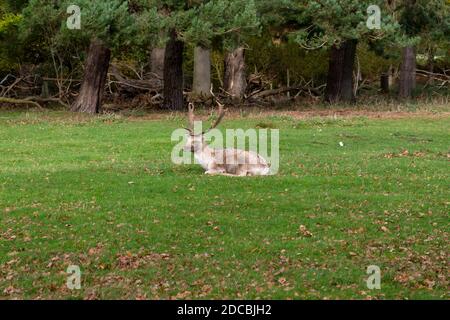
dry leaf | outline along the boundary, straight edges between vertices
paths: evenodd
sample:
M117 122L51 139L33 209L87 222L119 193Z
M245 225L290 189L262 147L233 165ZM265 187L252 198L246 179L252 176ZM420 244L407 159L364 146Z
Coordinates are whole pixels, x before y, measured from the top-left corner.
M299 230L300 234L301 234L305 237L312 237L313 235L304 225L300 225Z

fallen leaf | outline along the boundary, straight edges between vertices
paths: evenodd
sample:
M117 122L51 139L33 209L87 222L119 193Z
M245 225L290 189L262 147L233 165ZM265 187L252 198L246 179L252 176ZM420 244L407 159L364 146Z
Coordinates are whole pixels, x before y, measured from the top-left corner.
M300 225L299 230L300 233L305 237L312 237L313 235L304 225Z

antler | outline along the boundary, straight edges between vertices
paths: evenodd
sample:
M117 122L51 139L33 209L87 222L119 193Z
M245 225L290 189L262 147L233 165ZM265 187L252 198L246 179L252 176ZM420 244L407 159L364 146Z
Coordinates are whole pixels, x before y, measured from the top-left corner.
M226 112L226 109L224 109L224 104L222 104L214 94L213 91L213 87L211 84L211 88L210 92L212 97L213 97L219 108L218 111L218 116L217 118L208 130L202 133L203 134L204 134L217 127L220 123L224 117ZM194 134L195 120L195 115L194 113L195 107L193 103L189 103L188 106L188 120L189 126L185 129L191 133L192 134Z
M195 119L194 110L195 108L193 103L189 103L188 106L188 120L189 124L188 128L184 128L187 130L192 133L194 131L194 127Z
M211 87L210 92L212 97L213 97L219 108L218 111L218 117L215 121L207 131L207 132L211 130L216 128L220 123L223 119L227 110L225 109L224 108L224 104L222 104L213 92L213 85L211 85Z

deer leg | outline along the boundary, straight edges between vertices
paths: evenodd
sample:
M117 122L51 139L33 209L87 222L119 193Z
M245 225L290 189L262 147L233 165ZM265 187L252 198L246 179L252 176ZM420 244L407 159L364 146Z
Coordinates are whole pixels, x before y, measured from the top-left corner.
M205 172L205 174L212 175L230 176L236 177L237 176L243 176L241 175L227 173L225 169L223 168L217 168L217 166L216 166L212 169L210 169Z
M207 175L217 175L222 174L222 172L213 170L208 170L204 173Z
M236 171L236 176L248 176L252 174L245 168L246 167L241 165Z
M209 164L208 169L205 173L205 174L214 175L225 173L225 169L217 165L217 164L213 162Z
M229 174L231 173L221 172L216 172L214 173L208 173L211 175L218 175L222 176L235 177L243 177L243 175Z

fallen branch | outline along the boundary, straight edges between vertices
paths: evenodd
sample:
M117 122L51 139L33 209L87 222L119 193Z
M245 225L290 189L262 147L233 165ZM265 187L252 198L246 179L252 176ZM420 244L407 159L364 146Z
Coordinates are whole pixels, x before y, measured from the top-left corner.
M58 79L49 77L42 77L42 80L47 81L52 81L52 82L56 81L60 81L62 79ZM67 78L63 79L64 81L81 82L83 81L79 79L65 79Z
M38 96L34 96L32 97L28 97L23 99L23 100L28 101L32 101L37 103L40 102L46 103L47 102L54 102L58 103L67 108L71 107L70 106L59 98L43 98Z
M23 78L16 78L16 79L10 86L6 87L6 90L1 92L1 96L6 96L8 92L12 90L17 84L23 80Z
M2 84L5 83L8 79L10 77L16 78L15 76L11 74L7 74L5 78L1 81L0 80L0 85L4 85Z
M151 79L143 80L129 79L124 76L118 69L115 65L112 65L110 69L110 75L114 77L117 81L110 80L110 84L114 84L129 87L138 90L148 91L158 93L162 90L162 81L159 79Z
M0 103L20 104L30 104L35 106L42 110L44 109L40 104L34 101L25 99L16 99L10 98L0 97Z
M444 70L444 74L438 73L434 73L429 71L418 69L416 69L416 74L420 76L428 76L433 78L434 79L442 81L448 81L450 80L450 76L446 75Z
M270 96L281 94L292 91L298 90L303 91L307 91L313 93L319 97L320 93L318 89L310 87L299 86L295 86L293 87L284 87L276 89L272 89L259 92L256 93L249 96L249 98L251 97L255 99L259 99L266 98Z
M422 77L426 77L428 80L425 86L428 86L430 83L430 81L436 81L441 82L439 86L441 88L448 83L450 83L450 76L447 75L445 69L443 74L439 73L435 73L424 70L416 69L416 72L417 76Z

